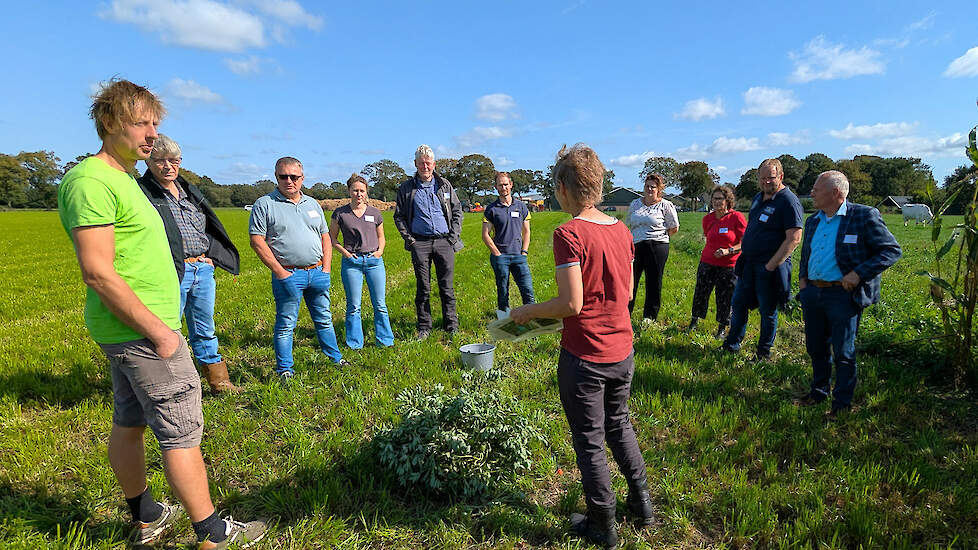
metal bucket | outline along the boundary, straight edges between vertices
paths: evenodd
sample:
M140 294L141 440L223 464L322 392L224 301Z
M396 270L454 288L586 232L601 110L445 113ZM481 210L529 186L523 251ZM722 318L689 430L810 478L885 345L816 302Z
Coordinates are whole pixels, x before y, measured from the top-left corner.
M477 343L460 346L461 358L463 365L478 371L487 371L492 367L493 363L495 346L487 343Z

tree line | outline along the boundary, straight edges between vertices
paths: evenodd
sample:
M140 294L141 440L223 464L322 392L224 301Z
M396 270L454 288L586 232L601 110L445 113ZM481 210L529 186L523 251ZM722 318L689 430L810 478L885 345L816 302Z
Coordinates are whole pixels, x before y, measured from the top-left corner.
M918 158L859 155L849 159L834 160L821 153L813 153L801 159L785 154L778 157L784 168L784 183L800 196L809 194L817 175L826 170L841 170L849 179L851 200L873 205L889 195L906 195L918 202L924 202L928 186L934 189L938 203L947 194L962 186L961 199L952 204L949 213L959 213L978 176L975 166L960 166L937 187L930 168ZM89 155L80 156L64 164L52 151L35 151L9 155L0 153L0 207L17 208L55 208L57 199L57 186L64 174ZM437 171L453 183L463 201L474 202L493 195L496 168L490 158L480 154L470 154L455 158L437 159ZM683 195L695 201L720 182L719 176L707 163L700 161L681 162L669 157L652 157L645 162L640 174L641 182L650 172L663 175L667 186L680 189ZM275 182L265 179L249 184L221 185L182 166L179 173L188 181L198 186L214 207L244 207L274 189ZM370 182L372 198L393 202L398 186L411 174L391 159L382 159L365 165L359 172ZM535 192L548 197L553 194L552 165L545 170L510 169L514 195L519 196ZM316 199L345 198L349 196L344 182L334 181L329 184L317 182L303 191ZM758 191L757 169L751 169L744 173L735 185L737 198L750 200ZM606 170L603 189L608 192L614 187L615 171Z

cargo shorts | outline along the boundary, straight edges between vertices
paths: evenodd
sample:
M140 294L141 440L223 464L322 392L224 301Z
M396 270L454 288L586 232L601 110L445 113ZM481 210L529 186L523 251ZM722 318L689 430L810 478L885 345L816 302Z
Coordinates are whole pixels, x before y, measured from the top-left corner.
M153 345L148 339L144 339L115 344L99 344L109 361L114 395L113 424L123 427L149 426L156 437L162 450L196 447L200 445L203 431L203 422L200 378L190 354L188 345L179 331L181 343L171 357L164 359L157 354Z

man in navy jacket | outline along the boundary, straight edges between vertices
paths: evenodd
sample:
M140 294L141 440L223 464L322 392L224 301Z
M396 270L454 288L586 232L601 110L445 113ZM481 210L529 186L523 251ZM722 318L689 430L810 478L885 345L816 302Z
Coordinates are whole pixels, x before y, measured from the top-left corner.
M850 183L842 172L832 170L820 174L811 192L812 199L819 211L809 217L805 224L799 279L800 285L799 298L803 308L807 350L812 360L814 376L810 392L798 401L799 405L808 406L820 403L830 395L831 357L836 365L836 381L830 418L850 409L857 376L855 357L855 341L862 309L880 300L880 274L901 258L901 248L876 209L846 201Z

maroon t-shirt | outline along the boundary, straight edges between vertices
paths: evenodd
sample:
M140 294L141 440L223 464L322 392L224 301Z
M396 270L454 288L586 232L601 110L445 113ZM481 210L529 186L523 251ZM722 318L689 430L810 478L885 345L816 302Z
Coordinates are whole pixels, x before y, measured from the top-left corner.
M574 217L553 232L553 250L557 269L580 265L583 285L583 307L578 315L563 319L562 347L580 359L597 363L610 363L624 360L632 351L633 335L628 305L631 294L630 282L634 249L631 233L623 223L603 224Z
M377 234L377 226L383 223L382 215L378 209L368 205L361 217L356 216L349 203L332 211L331 223L338 223L343 236L343 247L353 254L359 254L373 252L379 248L379 240Z
M723 267L733 267L741 253L716 258L713 253L720 248L729 248L741 242L747 223L743 215L736 211L730 211L718 220L713 212L707 213L704 217L702 223L703 231L706 238L706 244L701 256L701 261L708 264Z

